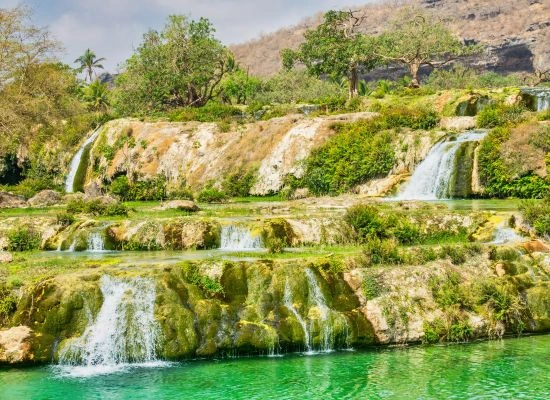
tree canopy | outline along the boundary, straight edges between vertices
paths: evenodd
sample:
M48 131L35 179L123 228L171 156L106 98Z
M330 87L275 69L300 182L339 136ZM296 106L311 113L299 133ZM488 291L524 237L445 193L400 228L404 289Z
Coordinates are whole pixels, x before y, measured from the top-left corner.
M437 20L432 16L420 10L409 8L399 14L392 22L389 30L380 35L377 54L388 62L398 62L406 65L411 76L411 86L416 87L420 86L418 75L420 67L428 65L435 68L443 65L461 56L472 54L481 50L478 46L467 46L447 29L442 22Z
M173 107L190 106L203 106L216 94L221 81L227 70L226 64L230 53L214 35L215 30L210 21L204 18L197 21L190 21L187 17L174 15L169 17L167 24L161 32L152 30L145 34L143 41L134 54L126 61L125 70L117 81L115 104L120 113L139 113L145 111L158 111Z
M86 49L83 55L82 55L73 62L81 65L78 69L79 72L85 72L85 80L91 83L93 79L93 74L96 69L104 69L103 65L99 63L105 60L105 58L97 58L96 54L90 49Z
M284 68L291 68L295 61L302 62L311 74L318 76L327 75L336 80L346 76L349 83L349 97L357 96L358 88L359 74L373 68L379 61L373 50L374 40L358 31L364 18L353 11L331 11L325 13L323 22L317 28L308 30L304 35L305 41L296 52L287 48L281 52Z

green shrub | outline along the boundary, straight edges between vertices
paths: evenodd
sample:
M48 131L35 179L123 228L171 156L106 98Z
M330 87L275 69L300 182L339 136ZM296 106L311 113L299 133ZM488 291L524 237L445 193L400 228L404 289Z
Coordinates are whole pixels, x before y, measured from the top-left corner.
M375 237L367 240L363 249L363 255L368 265L395 265L404 264L406 261L403 255L399 250L398 244L395 239L389 239L381 240Z
M384 125L386 129L392 128L407 127L417 130L417 129L428 130L435 128L439 122L440 118L435 110L420 108L395 107L384 111L382 115Z
M478 288L479 292L479 304L486 304L491 309L494 320L503 322L508 326L514 328L517 332L521 332L525 327L525 320L528 316L527 307L516 287L513 284L493 279L479 283Z
M388 238L390 235L387 229L386 221L375 206L367 205L357 205L348 209L344 217L345 222L352 227L360 242L364 242L370 238Z
M73 224L75 220L74 216L71 214L67 212L63 213L61 213L56 215L56 223L61 226L63 227L67 227Z
M209 296L213 297L217 295L222 295L223 297L224 292L222 284L218 281L207 276L201 274L199 265L192 263L186 263L182 265L184 277L189 283L196 285L206 292Z
M280 254L284 252L285 246L285 241L281 238L275 237L268 241L269 242L267 246L268 252L271 254Z
M131 183L127 177L128 176L119 176L112 181L110 187L110 192L116 195L121 199L125 201L159 201L167 198L166 190L167 184L165 176L160 175L154 178L138 180Z
M477 125L481 128L491 128L508 125L515 125L525 120L525 114L526 109L519 105L491 104L485 108L477 115Z
M520 204L519 208L528 224L529 224L534 228L538 235L545 236L550 236L550 190L545 198L541 201L526 200L521 203Z
M190 188L185 186L186 185L182 185L182 186L168 190L167 191L167 197L170 199L179 199L194 200L194 196L193 193Z
M227 198L227 196L224 192L217 189L213 187L207 187L202 190L198 193L197 199L199 202L208 203L220 203L224 202Z
M112 203L106 203L99 199L86 200L82 199L72 199L67 203L66 210L67 214L89 214L95 216L128 216L129 210L127 206L121 203L116 202Z
M386 175L394 166L396 158L391 134L387 132L380 132L377 125L369 121L360 121L354 123L336 126L338 133L332 137L323 145L313 150L305 163L305 171L303 182L313 194L318 195L343 193L358 184L364 183L370 179Z
M256 179L256 175L254 171L247 171L241 170L231 174L226 177L222 184L222 190L228 195L232 197L245 197L249 195L250 191L254 185Z
M424 321L423 325L423 329L424 333L423 343L432 344L440 342L444 334L445 329L444 322L439 318L435 318L432 322L428 321Z
M440 307L445 308L455 305L463 305L464 301L462 292L460 286L460 278L458 274L454 272L449 272L443 277L432 276L428 281L428 286L430 287L434 300Z
M7 235L8 243L8 251L26 251L35 250L39 248L41 241L41 237L39 233L36 229L29 225L24 225L20 226L17 226L9 231L8 231Z

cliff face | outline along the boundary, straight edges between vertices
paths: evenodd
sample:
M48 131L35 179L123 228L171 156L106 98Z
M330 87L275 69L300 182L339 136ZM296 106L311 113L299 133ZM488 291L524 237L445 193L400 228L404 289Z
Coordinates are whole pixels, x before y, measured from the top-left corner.
M278 192L283 186L286 175L300 177L303 173L302 161L308 156L313 148L322 144L335 133L332 127L335 123L372 118L374 113L363 112L335 116L308 118L301 115L294 115L242 125L234 125L226 133L214 123L195 123L142 122L130 119L114 120L105 125L91 150L88 180L96 179L108 181L121 174L129 173L143 178L152 178L160 174L165 175L171 185L186 185L195 190L199 189L212 182L218 185L229 175L242 171L252 172L256 178L250 194L263 195ZM405 142L407 150L398 153L398 162L392 174L401 174L410 170L415 163L422 159L442 133L429 135L422 132L405 133L396 134L396 149L402 149Z
M534 62L543 65L550 65L550 2L542 0L520 0L516 1L500 0L409 0L395 3L385 2L358 7L367 15L365 31L370 34L377 34L384 30L388 22L402 5L415 4L425 8L448 22L450 28L464 40L484 43L488 48L488 54L485 60L472 60L473 64L484 69L505 73L523 71L532 71ZM251 73L267 76L277 72L281 66L279 51L284 48L296 48L303 40L303 34L308 28L316 26L322 18L322 13L293 27L285 28L244 44L234 45L232 49L240 62L250 68ZM388 71L377 71L371 77L387 76ZM397 69L394 74L402 74L402 69Z

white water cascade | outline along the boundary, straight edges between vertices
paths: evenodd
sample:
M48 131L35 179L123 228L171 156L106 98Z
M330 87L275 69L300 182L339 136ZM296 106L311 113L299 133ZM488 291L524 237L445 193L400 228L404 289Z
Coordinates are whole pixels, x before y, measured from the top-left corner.
M221 234L221 242L220 249L233 251L238 250L255 250L263 248L262 240L260 236L253 236L249 229L243 226L228 225L222 227Z
M301 326L304 334L304 345L307 352L311 352L312 348L311 341L311 336L309 331L309 327L307 326L306 322L295 307L293 303L291 290L287 277L285 284L285 288L283 301L288 310L293 314L298 322Z
M160 327L154 315L156 293L154 281L144 278L121 279L105 275L100 279L100 287L103 297L103 303L95 319L87 327L81 337L74 339L60 350L59 356L60 364L71 367L69 373L76 375L91 375L99 373L108 373L120 370L132 363L153 363L157 360L156 351L159 341Z
M327 305L323 294L313 271L309 268L305 270L309 288L310 302L314 303L319 313L317 321L319 326L321 338L321 344L320 351L325 352L333 351L334 341L334 334L330 318L331 310ZM313 321L309 322L313 324Z
M397 195L396 199L401 200L432 200L443 199L447 197L447 192L455 167L455 159L458 151L463 142L481 141L485 136L487 132L472 130L459 135L454 141L444 141L440 142L434 146L424 161L418 165L405 188Z
M497 227L496 232L494 238L489 244L500 244L515 243L524 241L524 238L514 229L512 228L505 223Z
M536 87L538 88L525 88L521 89L522 94L532 96L533 101L531 106L533 110L538 112L545 111L550 109L550 88Z
M104 252L105 248L104 239L101 233L102 232L91 232L88 237L88 245L87 250L91 252Z
M65 186L65 191L68 193L72 193L74 190L74 184L77 172L81 163L84 152L87 146L91 145L95 141L99 134L100 130L98 127L92 134L82 145L77 152L73 157L70 164L69 173L66 179Z

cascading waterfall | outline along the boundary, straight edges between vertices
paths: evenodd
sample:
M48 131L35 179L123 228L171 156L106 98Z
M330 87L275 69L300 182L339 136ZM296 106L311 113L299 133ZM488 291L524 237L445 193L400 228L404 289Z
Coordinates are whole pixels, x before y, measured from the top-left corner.
M249 229L243 226L232 225L222 226L221 235L221 244L220 249L225 250L254 250L263 248L261 237L259 236L253 236Z
M100 281L100 287L103 297L103 303L94 321L88 325L81 337L72 340L62 348L59 354L59 360L61 365L71 366L71 373L79 374L112 372L123 368L130 363L145 363L157 361L156 351L159 341L160 327L154 315L156 293L154 280L144 278L122 279L104 275ZM79 371L75 366L85 367L85 371Z
M323 352L329 352L333 350L334 344L334 333L330 318L331 314L331 310L327 305L323 294L313 271L309 268L305 270L309 288L310 302L313 302L319 313L317 321L319 327L321 343L320 350ZM314 320L310 320L310 324L312 324Z
M87 250L91 252L104 252L105 248L104 239L101 233L102 232L91 232L88 237L88 246Z
M301 326L304 334L304 345L307 353L312 350L311 341L311 337L308 326L303 318L293 304L292 295L288 279L287 277L285 284L284 299L283 298L284 303L287 308L295 317L298 322Z
M435 145L426 158L415 170L410 180L402 192L397 195L396 199L401 200L433 200L442 199L450 197L449 191L451 182L455 168L455 160L458 152L462 144L466 142L481 141L487 132L472 130L459 135L454 141L442 141Z
M516 232L516 230L512 228L506 223L505 223L497 227L496 232L494 238L489 244L504 244L511 243L520 242L524 240L524 238Z
M539 87L537 88L525 88L521 89L522 98L524 103L531 109L538 112L545 111L550 109L550 88L545 88Z
M100 130L98 127L92 134L82 145L72 159L70 164L69 173L66 179L65 188L66 193L72 193L74 190L74 186L78 170L81 164L83 155L87 147L91 145L95 141L99 134Z

